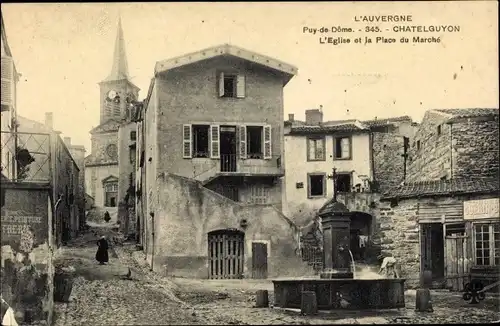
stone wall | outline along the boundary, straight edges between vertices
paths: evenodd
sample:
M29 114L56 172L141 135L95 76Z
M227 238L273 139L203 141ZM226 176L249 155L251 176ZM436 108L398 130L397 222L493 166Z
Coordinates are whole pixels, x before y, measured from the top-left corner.
M161 200L157 202L153 217L154 221L148 223L146 236L148 244L148 262L153 261L155 271L166 271L168 275L177 276L207 278L208 274L208 232L223 229L237 229L245 233L245 250L244 277L251 277L252 263L252 241L267 242L268 250L268 277L287 276L298 276L313 272L298 256L298 230L293 223L272 206L266 205L240 205L202 186L197 182L178 176L167 174L157 178L158 185L157 193ZM245 219L248 225L242 228L241 223ZM146 217L147 221L152 219Z
M17 185L11 184L2 184L2 190L6 192L5 204L1 209L1 218L2 232L1 243L2 247L1 256L1 288L2 296L14 310L18 325L44 322L51 325L53 306L53 276L54 270L52 259L53 248L52 243L52 218L51 214L50 189L46 187L22 184Z
M406 285L411 288L416 286L419 282L420 260L420 252L418 236L419 231L417 217L418 208L417 201L413 200L401 201L396 207L391 207L390 203L386 201L380 201L380 194L374 193L343 193L338 195L338 200L346 205L350 211L363 212L371 215L372 219L371 232L368 245L370 254L369 261L379 263L376 257L380 253L387 253L393 256L401 263L402 269L402 277L407 279Z
M405 178L405 166L407 162L404 157L405 152L404 145L404 137L393 133L385 133L373 132L373 178L377 183L377 187L376 191L383 193L392 188L399 185Z
M467 121L455 123L451 126L452 130L452 141L454 149L452 155L452 161L453 177L457 178L474 176L479 177L499 177L499 122L498 118L487 121Z
M406 181L411 182L430 180L438 180L444 177L451 178L451 137L450 126L444 122L448 119L440 114L431 111L427 111L414 138L410 143L410 150L408 160L408 168ZM439 126L440 132L438 131Z

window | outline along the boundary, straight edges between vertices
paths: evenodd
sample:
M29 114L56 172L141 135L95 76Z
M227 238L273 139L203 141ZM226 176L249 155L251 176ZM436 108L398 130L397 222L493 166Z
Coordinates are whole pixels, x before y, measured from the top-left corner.
M334 139L334 155L335 159L351 159L351 138L349 137L338 137Z
M326 159L325 156L325 139L326 138L323 137L319 138L309 138L307 147L308 147L308 161L323 161Z
M326 196L326 174L309 174L308 177L308 196L309 198L314 197L322 197Z
M134 146L129 146L129 159L131 164L134 165L135 165L136 155L136 147Z
M480 224L474 224L475 248L475 259L476 265L485 266L491 265L500 266L500 223L482 223Z
M105 191L108 192L117 192L118 190L118 184L115 182L111 183L109 183L105 184Z
M269 195L270 191L269 187L262 185L252 185L251 189L251 193L250 202L254 204L267 204L268 202Z
M419 139L417 142L417 150L420 150L421 146L421 143Z
M443 126L439 125L437 127L437 134L440 135L441 135L442 131L442 127Z
M193 137L192 142L193 140L193 157L209 158L209 133L210 125L193 125L192 127Z
M350 192L351 190L351 174L349 173L337 173L335 183L336 192Z
M236 74L220 73L219 78L219 97L243 98L245 97L245 76Z
M247 134L247 157L253 159L263 159L263 126L246 126Z
M135 141L136 139L136 131L131 131L130 134L130 139L131 141Z
M220 158L219 139L220 130L219 125L197 125L185 124L183 127L183 158L203 157Z

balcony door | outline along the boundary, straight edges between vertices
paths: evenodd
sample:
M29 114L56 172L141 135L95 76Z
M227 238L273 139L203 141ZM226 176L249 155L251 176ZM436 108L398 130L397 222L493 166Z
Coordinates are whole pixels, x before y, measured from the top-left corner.
M237 172L237 167L236 132L236 126L220 126L220 156L221 172Z

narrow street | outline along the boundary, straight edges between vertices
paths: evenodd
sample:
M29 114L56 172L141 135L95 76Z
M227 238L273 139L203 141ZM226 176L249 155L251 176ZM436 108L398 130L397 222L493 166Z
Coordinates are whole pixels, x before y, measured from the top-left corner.
M273 300L272 284L270 280L199 280L180 278L166 278L151 272L145 263L143 253L135 250L132 244L111 244L109 265L98 265L94 258L96 250L96 242L100 235L105 234L112 240L117 234L110 226L92 223L89 231L63 248L58 259L75 268L76 277L69 303L56 303L54 321L55 326L72 325L169 325L188 324L195 325L220 324L356 324L421 323L488 323L500 319L498 311L498 297L488 295L486 300L475 306L464 303L459 293L454 294L446 291L433 291L434 313L414 313L415 291L406 291L406 308L393 311L321 313L315 316L302 316L296 312L285 311L270 308L260 309L253 308L255 291L259 289L269 290L271 304ZM129 267L132 271L132 280L123 279Z

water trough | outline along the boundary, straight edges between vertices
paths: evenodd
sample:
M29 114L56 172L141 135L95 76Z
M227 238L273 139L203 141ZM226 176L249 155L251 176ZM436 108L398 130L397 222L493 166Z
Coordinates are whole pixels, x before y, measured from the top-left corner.
M351 214L345 206L334 198L322 207L318 213L322 219L322 223L324 250L323 271L318 278L289 278L273 280L275 297L275 307L284 308L301 308L302 291L312 291L316 293L317 306L319 310L349 309L359 310L376 309L393 309L405 307L404 288L405 279L380 278L376 279L355 278L353 264L349 247L350 223Z

